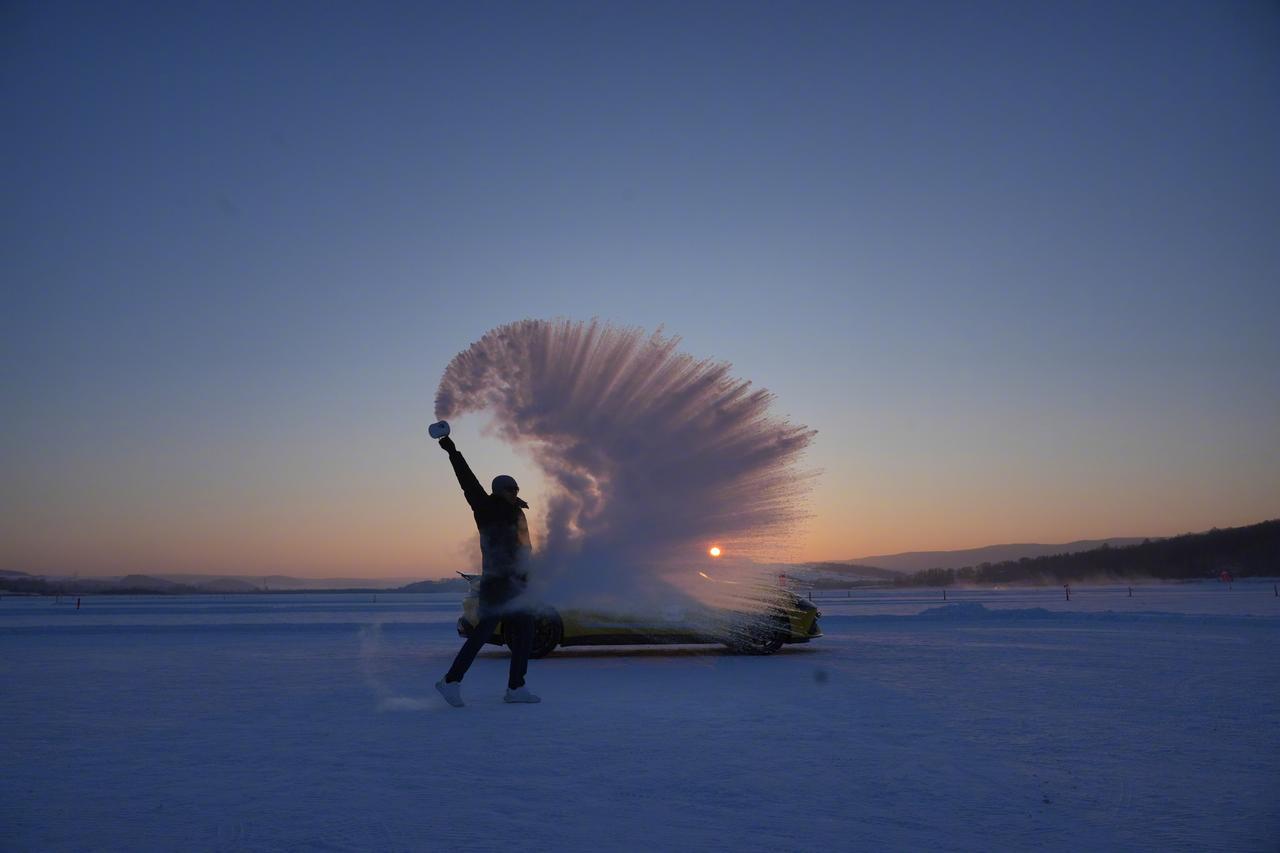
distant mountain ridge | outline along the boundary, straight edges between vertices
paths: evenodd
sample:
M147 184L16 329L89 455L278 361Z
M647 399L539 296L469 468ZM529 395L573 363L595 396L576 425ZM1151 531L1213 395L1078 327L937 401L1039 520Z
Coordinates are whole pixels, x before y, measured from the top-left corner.
M1116 537L1096 540L1081 540L1060 544L1018 543L986 546L977 548L943 551L917 551L886 555L868 556L840 562L850 565L856 564L907 573L934 568L949 569L1067 553L1088 551L1103 547L1122 547L1139 544L1148 540L1142 537Z
M847 587L890 582L895 584L946 583L970 580L1007 582L1033 571L1046 577L1078 576L1084 568L1118 576L1139 571L1157 577L1198 577L1216 566L1243 574L1256 574L1261 567L1273 570L1280 562L1280 520L1254 525L1165 538L1120 537L1100 540L1081 540L1060 544L1020 543L950 551L922 551L866 557L854 560L760 565L815 587ZM33 594L146 594L223 594L265 592L401 592L424 593L466 591L467 583L459 577L404 582L408 579L298 578L280 575L258 576L235 575L133 574L117 577L39 576L15 570L0 570L0 590Z
M793 580L798 581L803 585L815 588L837 588L842 589L854 586L877 585L895 581L901 577L901 573L879 567L839 562L818 562L773 567Z
M468 584L461 577L405 583L400 579L310 579L281 576L185 575L178 574L160 575L133 574L115 577L70 577L40 576L12 570L0 571L0 590L30 594L85 594L89 595L160 594L178 595L305 592L399 592L422 593L466 591Z
M413 582L413 578L304 578L281 575L193 574L159 573L151 576L176 583L204 587L213 584L233 583L237 585L244 584L257 591L274 591L291 590L302 591L318 589L394 589Z
M1280 564L1280 518L1251 525L1184 534L1117 547L1106 544L1086 551L1053 554L950 568L933 567L902 575L894 584L904 586L946 586L952 584L1025 584L1036 585L1081 582L1118 582L1137 579L1186 580L1217 578L1229 581L1234 578L1274 576Z

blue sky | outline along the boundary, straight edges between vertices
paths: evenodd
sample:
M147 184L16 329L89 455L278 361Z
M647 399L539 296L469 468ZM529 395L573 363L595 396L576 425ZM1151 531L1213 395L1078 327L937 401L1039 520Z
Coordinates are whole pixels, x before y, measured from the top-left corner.
M467 519L439 453L423 440L436 382L448 359L489 328L521 317L593 317L681 334L690 353L733 361L737 373L775 391L779 410L821 431L806 463L822 470L802 557L842 558L905 549L1174 533L1280 515L1280 335L1280 10L1262 3L502 4L7 4L0 76L6 111L0 386L4 567L39 571L204 570L441 575L468 558ZM481 463L533 479L532 465L482 436L478 423L458 426Z

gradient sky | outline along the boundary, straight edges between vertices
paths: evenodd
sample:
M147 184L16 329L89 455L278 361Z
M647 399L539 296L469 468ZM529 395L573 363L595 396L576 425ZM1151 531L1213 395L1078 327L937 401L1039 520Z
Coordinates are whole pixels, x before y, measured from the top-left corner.
M822 471L800 557L840 559L893 551L1193 531L1280 516L1280 11L1274 2L409 4L405 3L6 3L0 13L0 79L5 111L0 333L0 567L36 572L191 571L433 577L473 564L474 531L443 454L425 439L436 385L448 360L489 328L521 317L593 317L680 334L688 353L733 361L736 373L776 392L779 411L821 431L805 463ZM482 478L509 470L537 508L534 468L465 420L456 432Z

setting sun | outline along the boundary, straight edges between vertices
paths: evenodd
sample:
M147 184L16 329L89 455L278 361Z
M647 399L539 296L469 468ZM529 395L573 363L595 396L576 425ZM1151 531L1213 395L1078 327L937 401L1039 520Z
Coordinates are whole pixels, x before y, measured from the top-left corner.
M722 552L719 546L712 546L709 551L710 556L715 557L719 557Z

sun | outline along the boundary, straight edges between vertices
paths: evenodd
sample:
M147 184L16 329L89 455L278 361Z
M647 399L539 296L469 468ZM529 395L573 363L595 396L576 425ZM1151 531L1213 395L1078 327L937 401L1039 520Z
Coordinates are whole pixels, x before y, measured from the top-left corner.
M720 557L722 552L720 546L713 546L708 551L709 555L713 557Z

